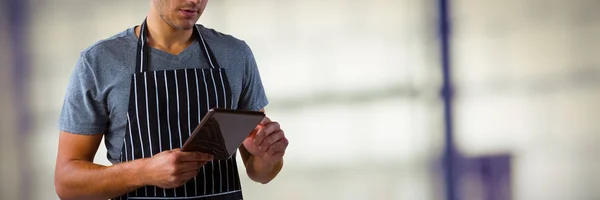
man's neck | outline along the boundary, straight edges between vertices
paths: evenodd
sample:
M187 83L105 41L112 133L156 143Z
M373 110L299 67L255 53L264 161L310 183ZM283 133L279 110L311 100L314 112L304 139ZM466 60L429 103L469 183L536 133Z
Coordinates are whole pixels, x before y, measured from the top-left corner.
M193 38L192 37L193 29L189 30L185 30L175 29L165 22L157 15L150 14L147 18L148 44L153 47L173 54L178 54L191 44Z

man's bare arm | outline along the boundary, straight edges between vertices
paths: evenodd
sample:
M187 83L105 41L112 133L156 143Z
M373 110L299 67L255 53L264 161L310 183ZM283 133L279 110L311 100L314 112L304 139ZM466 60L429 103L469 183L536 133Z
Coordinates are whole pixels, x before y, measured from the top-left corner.
M245 145L240 145L239 150L241 157L246 169L246 172L250 179L254 181L259 183L266 184L275 178L281 170L283 166L283 159L275 165L269 165L262 161L258 158L253 156L244 146ZM264 108L258 111L265 112Z
M239 149L240 153L246 169L246 172L250 179L254 181L259 183L266 184L273 180L279 173L283 167L283 159L275 165L270 165L266 164L255 157L248 152L242 144Z
M113 198L134 190L143 186L141 170L143 160L137 160L110 166L104 166L92 163L104 134L84 135L79 135L61 131L59 139L59 146L54 180L57 194L62 200L79 199L84 199L88 200Z

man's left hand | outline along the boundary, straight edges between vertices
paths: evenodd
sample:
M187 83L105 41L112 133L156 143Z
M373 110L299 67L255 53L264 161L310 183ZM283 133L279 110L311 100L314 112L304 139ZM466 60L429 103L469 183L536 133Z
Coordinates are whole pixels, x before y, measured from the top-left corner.
M249 137L244 140L243 144L247 151L255 157L259 159L269 165L274 165L281 161L284 155L288 145L288 141L284 134L284 131L280 127L280 123L272 121L266 116L261 122L255 129Z

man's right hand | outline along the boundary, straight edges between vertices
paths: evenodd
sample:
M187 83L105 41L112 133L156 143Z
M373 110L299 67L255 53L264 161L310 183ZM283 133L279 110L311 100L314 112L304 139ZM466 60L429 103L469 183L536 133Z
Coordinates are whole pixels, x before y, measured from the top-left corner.
M144 176L142 177L144 184L156 186L163 188L173 188L181 186L196 176L202 166L208 161L213 160L213 155L197 152L184 152L179 149L175 149L173 150L165 151L155 155L152 157L145 160L142 167Z
M94 164L93 160L104 134L100 133L89 135L74 134L69 132L61 131L59 139L59 145L55 170L55 188L60 199L69 200L104 200L125 194L144 186L152 185L164 188L174 188L182 185L194 177L198 171L207 161L212 160L212 156L200 153L182 152L178 149L162 152L150 158L133 160L108 166Z

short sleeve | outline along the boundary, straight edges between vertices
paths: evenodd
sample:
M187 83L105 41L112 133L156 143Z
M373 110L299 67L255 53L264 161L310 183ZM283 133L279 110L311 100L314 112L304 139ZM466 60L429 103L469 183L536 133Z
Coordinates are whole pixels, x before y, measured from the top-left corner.
M246 56L245 63L245 69L243 81L242 85L242 89L238 106L239 110L250 110L257 111L265 107L269 102L267 98L256 61L252 51L248 45L244 43L244 52Z
M77 134L91 134L104 133L106 132L109 119L107 107L96 99L98 89L96 83L95 75L91 69L89 63L82 53L71 75L67 88L59 120L59 130Z

